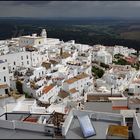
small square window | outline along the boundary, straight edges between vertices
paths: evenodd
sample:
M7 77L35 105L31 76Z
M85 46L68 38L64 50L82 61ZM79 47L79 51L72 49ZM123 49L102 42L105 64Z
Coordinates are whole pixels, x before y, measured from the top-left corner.
M21 60L23 60L23 56L21 56Z

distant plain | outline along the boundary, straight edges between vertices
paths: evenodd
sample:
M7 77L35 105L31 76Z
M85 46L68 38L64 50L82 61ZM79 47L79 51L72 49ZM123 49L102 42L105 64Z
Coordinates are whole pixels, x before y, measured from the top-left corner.
M117 45L121 45L126 46L130 48L140 49L140 20L130 19L90 19L86 18L78 19L48 19L26 18L0 18L0 40L5 39L9 39L13 37L18 37L22 35L26 35L34 33L40 34L42 28L46 28L48 35L48 37L53 38L58 38L63 41L74 40L77 42L75 43L80 43L92 45L99 44L110 46Z

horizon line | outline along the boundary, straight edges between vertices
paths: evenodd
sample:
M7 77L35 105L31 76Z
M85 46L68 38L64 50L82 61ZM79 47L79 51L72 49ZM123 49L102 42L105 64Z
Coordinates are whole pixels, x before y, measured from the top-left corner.
M0 17L0 19L4 18L4 19L8 18L6 19L15 18L19 18L30 19L28 18L35 19L60 19L58 20L63 19L121 19L126 20L127 19L140 20L140 17L24 17L16 16L13 16L9 17Z

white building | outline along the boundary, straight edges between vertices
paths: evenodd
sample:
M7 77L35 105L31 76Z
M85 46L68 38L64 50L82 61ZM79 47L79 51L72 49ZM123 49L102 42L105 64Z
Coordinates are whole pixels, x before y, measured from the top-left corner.
M97 58L96 56L95 60L106 64L111 64L112 62L112 55L109 53L105 51L98 51L97 54Z
M130 84L128 88L128 92L133 94L136 95L140 95L140 84L138 83L133 83L131 84Z
M32 36L28 35L29 36L24 36L20 37L19 44L20 47L24 47L29 46L38 47L36 46L43 45L45 43L44 38L45 37L37 36L37 34L32 34Z
M25 51L25 52L23 51L21 52L17 52L4 55L2 55L1 54L0 59L6 60L8 63L9 68L10 72L12 72L16 70L17 69L19 69L16 67L22 67L29 68L33 66L41 65L42 61L44 61L48 59L47 53L46 55L42 55L38 52L35 51L31 52Z
M27 94L34 96L32 97L37 97L37 98L41 96L42 94L42 90L46 82L46 77L45 79L46 73L46 69L43 67L38 67L36 68L31 68L27 70L24 77L23 90L24 92L29 93Z
M71 89L75 89L79 91L80 94L84 93L86 91L87 85L89 85L90 82L91 84L93 79L89 76L89 75L85 73L82 73L78 75L67 80L63 83L63 88L62 86L63 90L64 90L69 92Z
M112 54L114 56L116 54L121 54L125 56L127 56L132 53L136 53L136 50L132 48L125 47L123 46L116 45L111 47L106 47L106 50Z
M8 66L7 62L5 62L2 60L0 60L0 95L5 94L5 93L8 94L10 85L10 80L9 77L10 79L9 73Z
M3 40L4 41L0 41L0 55L3 55L9 52L8 43L7 41Z
M52 85L46 86L44 87L42 91L43 95L38 99L43 103L53 103L57 98L57 96L60 90L60 89L61 88L56 85L50 84Z

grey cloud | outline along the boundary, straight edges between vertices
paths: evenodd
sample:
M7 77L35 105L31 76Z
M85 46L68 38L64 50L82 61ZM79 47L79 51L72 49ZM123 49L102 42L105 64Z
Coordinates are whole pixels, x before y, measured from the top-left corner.
M36 7L45 5L45 6L50 3L52 2L50 1L0 1L0 5L9 6L32 6L32 7L36 6Z
M12 5L20 5L18 6L22 5L26 5L35 6L40 6L49 4L51 1L14 1L13 0Z
M0 16L7 16L36 17L102 17L110 17L108 16L117 17L123 17L130 16L128 17L138 16L140 17L139 12L140 14L140 1L93 1L6 1L0 1Z

